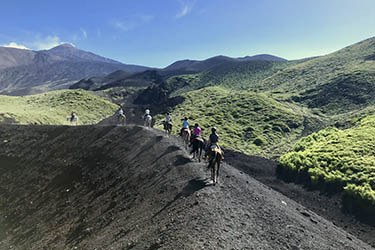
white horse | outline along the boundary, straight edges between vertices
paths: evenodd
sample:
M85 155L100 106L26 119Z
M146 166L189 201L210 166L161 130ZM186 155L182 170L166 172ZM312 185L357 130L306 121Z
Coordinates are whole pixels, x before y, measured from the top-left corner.
M70 124L73 125L78 125L78 116L75 116L71 117L67 117L67 121L70 121Z
M145 116L144 121L144 126L150 128L151 128L152 122L152 116L148 114L148 115Z

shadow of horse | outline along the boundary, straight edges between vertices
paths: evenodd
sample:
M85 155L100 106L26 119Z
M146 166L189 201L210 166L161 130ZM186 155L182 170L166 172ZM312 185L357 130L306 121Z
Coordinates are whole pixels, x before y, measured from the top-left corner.
M191 154L193 154L193 159L196 158L197 158L199 162L201 162L202 152L204 148L205 150L206 144L206 143L205 139L199 136L200 137L192 137L190 143L191 148L192 146Z

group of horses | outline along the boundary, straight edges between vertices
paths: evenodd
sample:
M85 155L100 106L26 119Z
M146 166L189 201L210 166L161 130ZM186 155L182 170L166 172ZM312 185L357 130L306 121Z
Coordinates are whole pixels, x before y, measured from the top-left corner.
M191 152L193 155L193 159L197 159L201 163L202 154L203 150L206 150L207 144L206 140L200 136L191 136L191 133L189 129L184 129L181 133L182 140L186 148L190 147L192 148ZM208 155L208 164L207 168L211 170L211 179L214 185L218 183L218 179L219 171L223 157L222 151L217 147L213 147L208 149L209 150ZM126 116L123 114L116 114L115 118L118 124L125 125L126 123ZM144 126L148 128L152 128L152 118L149 114L144 116ZM167 134L171 134L173 126L171 122L164 122L164 129ZM78 116L74 115L75 116L68 117L67 120L70 121L71 125L78 125Z
M184 129L181 131L181 135L185 148L192 147L191 154L193 154L193 159L197 159L201 163L202 154L203 150L208 150L208 164L207 169L211 169L211 178L213 185L218 184L218 179L219 171L223 157L223 153L221 149L214 145L207 149L207 141L203 137L199 136L191 136L191 131L188 129ZM172 130L172 123L168 123L164 122L164 129L168 135Z

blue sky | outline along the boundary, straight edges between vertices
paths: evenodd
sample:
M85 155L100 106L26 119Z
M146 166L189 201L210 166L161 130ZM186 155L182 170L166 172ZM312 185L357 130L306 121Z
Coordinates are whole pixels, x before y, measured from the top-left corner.
M186 59L204 59L218 55L237 57L266 53L290 59L294 59L327 54L359 41L375 36L375 0L369 0L162 0L66 0L62 1L48 0L6 0L1 3L0 16L0 45L25 47L34 50L47 49L65 42L73 43L78 48L126 63L158 67L164 67L177 60Z

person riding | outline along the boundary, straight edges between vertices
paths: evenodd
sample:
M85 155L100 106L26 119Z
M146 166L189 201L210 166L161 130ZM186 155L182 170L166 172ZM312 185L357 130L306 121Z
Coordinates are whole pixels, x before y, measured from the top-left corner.
M147 117L148 116L150 115L150 110L148 109L146 109L144 114L143 117L144 121Z
M73 121L74 121L76 117L76 113L73 111L71 112L71 116L70 120Z
M166 114L166 121L165 119L166 124L172 123L172 118L169 112Z
M188 119L186 116L183 121L182 127L180 133L181 137L182 136L182 132L185 130L188 130L186 131L190 132L189 129L189 124Z
M121 106L118 111L118 115L122 116L124 113L123 109L122 108Z
M172 126L172 118L169 112L167 113L165 119L166 117L164 124L164 128L167 129L169 128L166 126Z
M122 106L120 105L119 109L117 111L117 117L120 119L123 115L124 117L124 112Z
M198 123L195 123L194 127L193 132L192 140L198 137L201 137L201 128L200 128Z
M219 138L219 137L216 132L216 127L212 127L211 130L212 133L210 134L206 149L205 156L206 157L213 148L218 148L222 153L222 151L219 145L218 146Z

